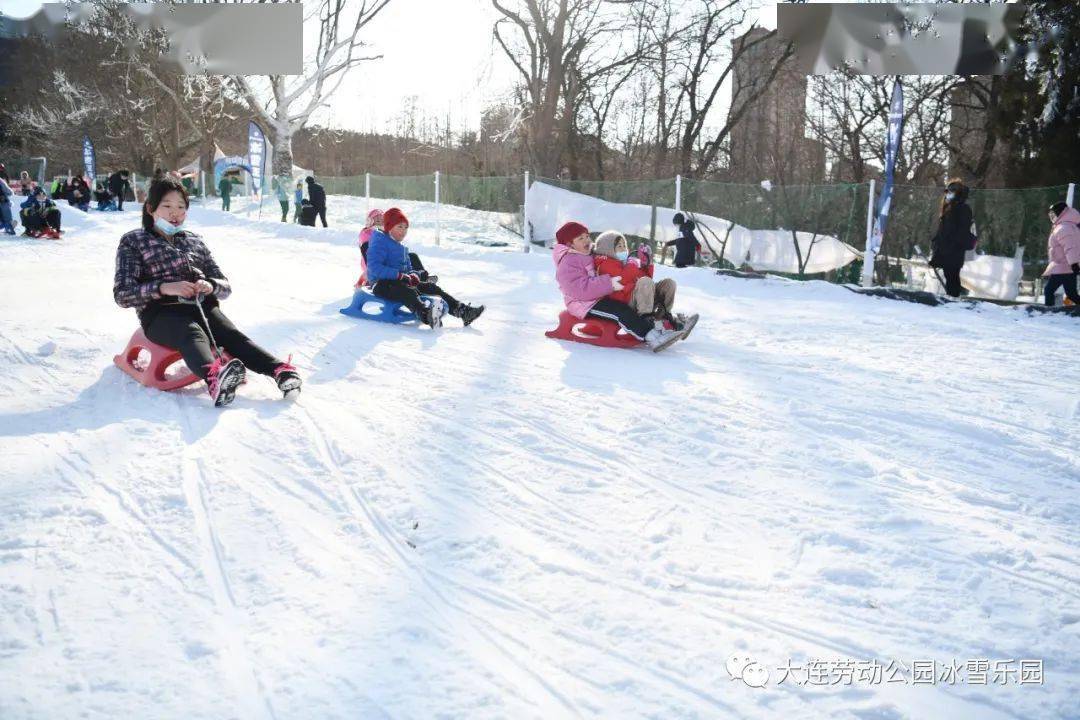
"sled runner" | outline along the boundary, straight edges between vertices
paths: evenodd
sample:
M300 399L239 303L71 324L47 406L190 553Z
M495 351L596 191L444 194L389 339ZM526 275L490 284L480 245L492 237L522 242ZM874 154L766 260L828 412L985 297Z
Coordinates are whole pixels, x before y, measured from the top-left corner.
M585 343L604 347L627 348L632 348L642 344L640 340L629 334L622 331L621 327L613 321L592 317L581 320L564 310L559 317L559 326L554 330L548 331L544 334L550 338L561 339Z
M389 301L378 297L361 288L354 292L352 301L348 307L340 309L339 312L348 316L393 324L402 324L419 321L416 314L400 303ZM426 301L442 303L444 313L448 312L448 307L445 301L440 298L426 295L422 296Z

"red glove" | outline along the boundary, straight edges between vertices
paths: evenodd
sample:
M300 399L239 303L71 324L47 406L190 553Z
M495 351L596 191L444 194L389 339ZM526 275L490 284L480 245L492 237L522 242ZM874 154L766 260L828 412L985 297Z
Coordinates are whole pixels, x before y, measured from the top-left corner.
M411 287L416 287L420 282L420 277L417 273L414 272L410 273L402 273L399 275L399 279L403 280Z

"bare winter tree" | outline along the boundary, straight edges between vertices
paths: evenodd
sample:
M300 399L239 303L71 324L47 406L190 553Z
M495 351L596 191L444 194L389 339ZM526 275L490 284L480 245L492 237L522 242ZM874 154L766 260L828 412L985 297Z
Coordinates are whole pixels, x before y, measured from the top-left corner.
M526 150L532 166L548 177L556 175L567 160L567 153L572 147L579 114L588 90L612 73L621 71L640 60L644 49L641 42L646 3L623 0L491 0L500 17L494 25L494 38L520 75L520 97L524 110ZM608 118L600 102L592 122Z
M272 173L291 175L293 162L292 140L295 133L305 127L316 111L326 106L348 72L362 62L377 59L382 55L365 55L362 31L386 6L391 0L316 0L310 18L318 25L318 38L314 54L305 64L305 73L298 76L273 75L265 76L231 76L231 81L257 119L262 122L273 146Z
M682 113L678 141L679 164L682 174L692 177L703 177L712 171L733 130L753 105L769 88L783 67L795 54L790 43L778 44L776 31L764 31L749 20L758 4L744 0L700 0L691 13L689 27L675 35L678 58L677 92L667 105L669 113ZM753 64L752 72L746 73L742 83L732 83L729 107L723 121L715 125L715 112L721 103L723 87L733 78L737 66L742 63ZM780 48L774 53L763 52L771 46Z

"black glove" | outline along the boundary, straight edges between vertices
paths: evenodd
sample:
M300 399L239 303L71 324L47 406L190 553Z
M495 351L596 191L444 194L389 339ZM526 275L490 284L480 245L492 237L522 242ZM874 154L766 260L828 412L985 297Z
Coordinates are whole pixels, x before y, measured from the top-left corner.
M421 282L427 282L429 278L429 274L426 270L422 270L418 273Z
M1074 274L1079 275L1080 275L1080 263L1074 263L1070 266Z

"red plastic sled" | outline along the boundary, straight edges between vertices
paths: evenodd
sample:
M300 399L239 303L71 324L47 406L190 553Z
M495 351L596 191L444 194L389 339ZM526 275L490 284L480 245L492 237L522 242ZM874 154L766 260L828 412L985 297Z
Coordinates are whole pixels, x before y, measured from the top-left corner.
M141 328L135 331L123 353L114 357L114 364L142 385L165 391L175 390L196 383L201 379L184 366L182 372L171 377L166 377L166 372L170 366L178 362L183 363L182 356L178 350L159 345L149 340ZM146 351L150 356L148 362L138 362L141 351ZM227 360L230 356L226 353L222 353Z
M562 339L605 347L626 348L632 348L641 344L640 340L629 334L622 331L621 327L614 321L591 317L583 320L575 317L567 311L563 311L559 317L559 326L554 330L548 331L544 334L549 338Z

